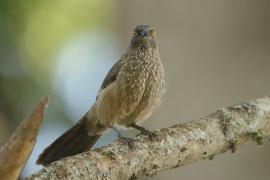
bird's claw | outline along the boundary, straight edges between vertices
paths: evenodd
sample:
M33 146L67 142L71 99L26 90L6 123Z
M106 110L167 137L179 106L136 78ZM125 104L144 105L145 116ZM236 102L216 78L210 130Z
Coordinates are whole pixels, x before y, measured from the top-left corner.
M123 143L130 147L132 149L134 149L135 148L134 141L132 138L124 137L126 136L123 136L119 137L119 140Z
M144 135L148 136L150 140L153 140L156 136L157 138L157 134L153 132L146 129L144 131L143 129L140 133L140 135Z

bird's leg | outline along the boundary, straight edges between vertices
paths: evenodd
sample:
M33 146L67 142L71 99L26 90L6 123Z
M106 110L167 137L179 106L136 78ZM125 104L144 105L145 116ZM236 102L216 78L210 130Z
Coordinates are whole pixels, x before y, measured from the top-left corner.
M140 134L146 135L151 139L152 139L157 136L156 135L154 132L153 132L149 130L134 123L129 126L140 131Z
M121 134L120 131L116 130L118 129L116 128L113 126L110 128L116 132L118 137L120 141L127 145L131 148L133 149L134 147L134 143L132 138L126 137Z

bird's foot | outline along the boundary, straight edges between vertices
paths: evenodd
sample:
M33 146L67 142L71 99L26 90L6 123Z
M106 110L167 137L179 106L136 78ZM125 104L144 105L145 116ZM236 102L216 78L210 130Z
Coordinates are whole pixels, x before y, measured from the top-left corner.
M156 136L157 138L157 134L153 132L146 129L145 129L141 131L139 135L144 135L148 136L150 140L153 140Z
M130 147L128 148L135 149L134 140L131 138L123 136L120 136L119 139L120 141L128 146Z
M135 141L131 138L123 136L120 132L121 131L118 131L114 126L110 127L116 132L118 137L120 141L128 146L132 149L135 149L134 142Z
M140 131L140 134L138 135L144 135L148 136L150 140L152 140L156 137L157 137L156 133L155 133L151 131L146 129L146 128L139 126L135 124L133 124L130 126Z

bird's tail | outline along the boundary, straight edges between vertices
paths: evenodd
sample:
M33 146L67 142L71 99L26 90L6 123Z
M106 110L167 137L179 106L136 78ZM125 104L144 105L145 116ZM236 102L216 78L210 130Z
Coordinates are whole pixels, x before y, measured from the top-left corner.
M76 125L71 128L58 138L40 154L38 159L36 163L38 164L47 165L53 162L62 158L74 155L85 151L90 149L95 143L98 140L101 135L97 135L89 136L88 133L86 122L86 116L84 116Z

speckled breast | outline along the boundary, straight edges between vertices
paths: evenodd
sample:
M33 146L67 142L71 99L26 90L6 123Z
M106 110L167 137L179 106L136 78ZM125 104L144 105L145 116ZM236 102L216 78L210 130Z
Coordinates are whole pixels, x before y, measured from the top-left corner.
M129 59L123 66L119 74L118 79L121 83L119 91L120 93L119 97L121 103L118 105L122 106L123 114L118 123L121 124L127 125L134 122L141 121L150 115L154 107L158 104L165 89L165 75L163 67L157 50L153 50L149 51L136 51L130 54L126 57Z

